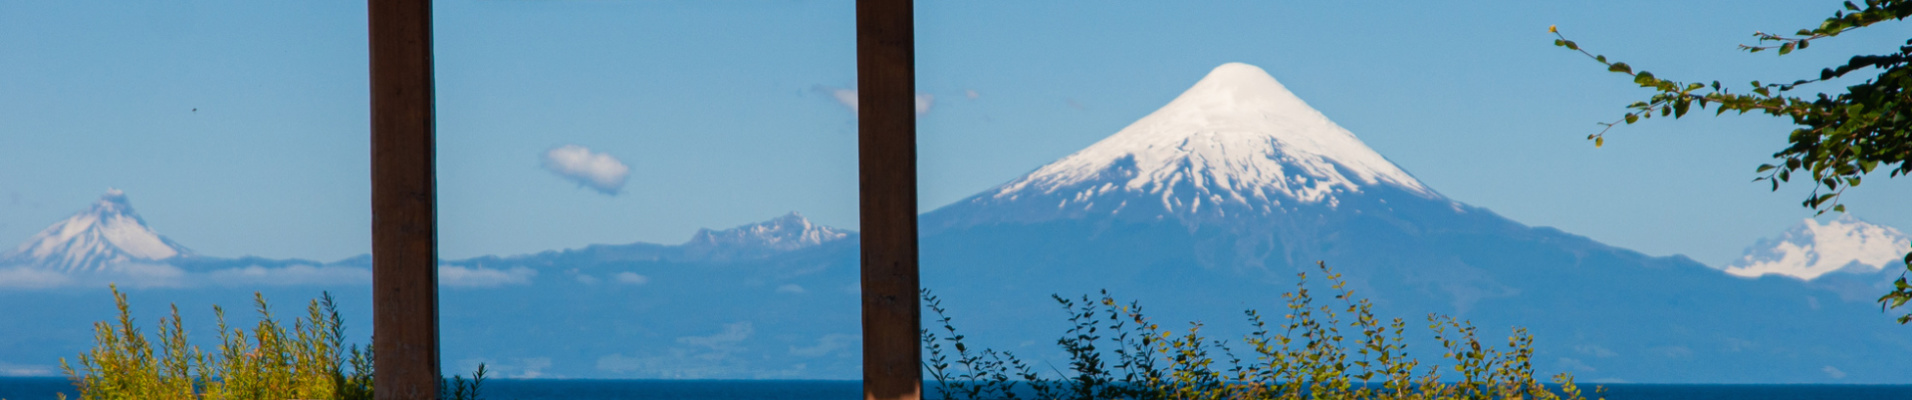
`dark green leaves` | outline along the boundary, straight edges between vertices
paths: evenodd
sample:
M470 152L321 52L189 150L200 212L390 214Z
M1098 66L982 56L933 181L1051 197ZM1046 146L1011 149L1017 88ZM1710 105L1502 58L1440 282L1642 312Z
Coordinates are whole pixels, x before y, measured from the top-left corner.
M1696 102L1701 109L1716 107L1715 116L1731 111L1741 114L1754 113L1787 120L1796 126L1788 136L1788 145L1773 154L1774 163L1760 165L1755 172L1776 191L1796 173L1809 174L1813 191L1801 204L1820 213L1846 211L1839 200L1844 191L1860 185L1863 176L1883 167L1891 178L1912 173L1912 93L1912 40L1883 54L1857 54L1841 65L1820 70L1815 79L1780 80L1791 84L1768 84L1752 81L1749 93L1733 93L1714 80L1710 85L1665 80L1645 71L1635 72L1632 66L1590 53L1551 28L1557 46L1580 52L1613 72L1629 74L1634 84L1652 91L1645 101L1632 102L1622 120L1601 124L1605 129L1589 137L1599 147L1606 131L1621 123L1632 124L1655 115L1682 119ZM1851 1L1815 27L1789 35L1755 32L1758 45L1739 45L1742 50L1755 53L1772 49L1782 56L1809 47L1812 42L1885 21L1897 21L1912 16L1912 0L1868 0L1861 4ZM1791 91L1805 85L1837 79L1862 71L1878 75L1844 88L1831 88L1802 97ZM1902 307L1912 300L1912 285L1903 277L1894 284L1893 292L1878 300L1886 310ZM1912 322L1912 312L1899 318L1901 323Z

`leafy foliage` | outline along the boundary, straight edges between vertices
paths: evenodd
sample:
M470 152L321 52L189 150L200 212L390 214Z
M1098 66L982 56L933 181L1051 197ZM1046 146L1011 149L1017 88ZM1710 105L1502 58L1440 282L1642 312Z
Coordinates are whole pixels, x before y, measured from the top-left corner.
M1797 174L1809 173L1815 189L1801 204L1820 213L1846 210L1839 200L1847 188L1860 186L1863 177L1876 170L1888 170L1888 178L1912 173L1912 111L1912 40L1887 54L1853 56L1845 64L1822 69L1818 77L1783 83L1752 82L1745 92L1736 92L1717 81L1706 83L1669 80L1590 52L1550 27L1548 31L1556 36L1554 45L1581 53L1606 66L1608 71L1629 75L1634 83L1655 92L1648 99L1630 104L1626 113L1617 121L1602 124L1607 128L1588 137L1597 146L1604 144L1604 134L1614 126L1659 117L1681 118L1694 108L1714 107L1715 114L1752 112L1791 119L1797 127L1789 135L1789 146L1774 154L1776 162L1758 166L1755 173L1766 174L1756 179L1770 182L1774 191ZM1815 28L1802 29L1791 35L1754 32L1759 45L1739 45L1740 49L1753 53L1772 50L1781 56L1809 48L1812 43L1881 22L1901 20L1912 15L1912 0L1866 0L1863 6L1850 1ZM1877 71L1877 75L1845 88L1844 92L1803 96L1794 94L1803 87L1848 76L1861 71ZM1893 291L1878 299L1884 309L1897 309L1912 301L1912 286L1902 274ZM1898 318L1901 325L1912 321L1912 311ZM1912 253L1903 259L1912 269Z
M1374 316L1370 301L1356 297L1335 272L1319 263L1334 296L1331 302L1319 302L1310 291L1307 272L1301 274L1295 291L1284 293L1286 311L1281 324L1271 327L1257 310L1244 312L1254 331L1243 338L1247 359L1239 358L1227 341L1203 337L1201 323L1192 323L1181 333L1162 328L1143 315L1140 303L1121 304L1104 290L1099 299L1053 297L1068 313L1072 327L1056 342L1069 356L1068 370L1045 375L1008 351L970 349L936 296L924 291L925 305L938 316L943 333L924 329L925 367L947 399L1169 399L1582 399L1582 394L1569 373L1554 376L1558 393L1537 380L1531 364L1533 338L1523 329L1514 329L1505 351L1482 345L1473 325L1449 317L1429 315L1428 327L1444 352L1445 365L1423 364L1407 355L1406 322L1398 318L1384 322ZM1451 378L1442 374L1449 369L1459 376Z
M308 303L306 318L295 318L290 329L274 318L263 295L255 293L255 306L260 319L252 331L227 326L223 308L214 305L220 339L216 352L209 353L189 344L177 306L172 306L171 315L160 320L157 346L135 325L125 293L112 288L119 319L95 324L95 348L77 357L77 368L62 358L61 366L79 391L79 399L205 400L304 399L368 400L373 398L374 354L370 347L344 346L344 323L329 293ZM486 371L482 363L469 381L459 376L441 384L440 397L453 400L476 400Z

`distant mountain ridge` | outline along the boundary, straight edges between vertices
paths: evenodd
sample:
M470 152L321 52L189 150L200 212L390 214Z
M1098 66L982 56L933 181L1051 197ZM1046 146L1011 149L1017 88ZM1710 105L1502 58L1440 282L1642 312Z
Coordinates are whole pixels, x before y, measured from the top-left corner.
M531 254L508 256L484 256L467 259L443 261L448 265L540 265L545 266L568 265L589 265L626 262L659 262L704 263L758 260L786 253L830 245L855 245L856 232L817 224L797 213L793 212L769 220L721 230L701 229L680 245L668 245L643 242L624 244L597 244L575 249L554 250Z
M1013 351L1035 365L1060 361L1052 344L1068 323L1049 296L1077 296L1108 290L1120 299L1141 301L1165 328L1196 320L1209 337L1232 340L1245 331L1241 310L1252 307L1279 316L1279 293L1293 289L1297 275L1324 261L1381 314L1416 326L1432 312L1471 320L1487 338L1524 326L1537 337L1532 363L1543 372L1572 372L1584 382L1753 383L1903 383L1912 358L1903 330L1871 302L1881 292L1875 275L1817 272L1855 269L1837 257L1872 260L1875 246L1899 242L1897 231L1840 220L1755 247L1808 249L1814 256L1774 258L1832 260L1777 269L1745 264L1743 278L1681 256L1653 257L1552 228L1529 226L1444 196L1377 153L1256 67L1232 63L1218 67L1169 104L1102 141L990 190L922 215L922 284L940 297L974 345ZM793 214L725 230L701 230L682 244L633 243L442 261L440 273L445 356L449 368L467 369L483 361L507 377L853 379L860 374L858 234L819 225ZM166 258L190 271L226 271L230 276L363 271L371 266L363 256L312 267L299 260ZM82 346L86 332L55 334L28 330L43 320L0 320L0 339ZM51 292L0 292L1 304L40 304ZM1409 347L1422 360L1438 359L1424 340ZM1822 273L1810 281L1794 277L1801 271ZM194 289L181 297L220 292ZM15 344L4 351L39 351ZM361 280L345 290L365 290Z

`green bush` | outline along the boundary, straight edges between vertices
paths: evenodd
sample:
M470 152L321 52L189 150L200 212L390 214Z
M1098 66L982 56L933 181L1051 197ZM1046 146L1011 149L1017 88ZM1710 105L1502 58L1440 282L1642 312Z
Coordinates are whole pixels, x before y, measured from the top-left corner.
M1317 264L1336 300L1321 305L1309 290L1308 273L1302 273L1294 291L1283 294L1287 310L1282 323L1271 328L1260 313L1252 309L1244 312L1253 331L1244 337L1246 359L1240 358L1227 341L1203 337L1201 323L1193 323L1181 334L1163 329L1145 317L1138 302L1122 305L1104 290L1099 299L1052 296L1068 313L1072 326L1056 343L1069 355L1068 370L1045 375L1008 351L969 349L937 297L924 290L924 303L939 319L943 334L924 328L925 367L946 399L1121 399L1583 399L1570 374L1554 375L1557 391L1537 380L1531 363L1533 338L1522 328L1514 328L1505 351L1482 345L1472 324L1445 316L1429 315L1428 327L1443 353L1444 364L1423 364L1407 355L1406 322L1398 318L1385 323L1373 316L1371 302L1356 297L1341 278L1324 264ZM1354 318L1343 321L1343 312Z
M216 352L209 353L189 344L177 306L173 304L170 316L160 321L156 344L150 341L134 323L125 294L112 287L118 313L117 321L95 323L95 348L77 357L78 368L61 359L61 367L74 383L82 400L134 399L151 400L243 400L319 399L356 400L373 398L374 354L370 347L344 346L344 324L329 293L308 303L306 318L295 318L290 329L274 318L263 295L255 293L255 303L260 320L251 331L228 327L223 308L214 305L220 339ZM482 363L469 381L460 376L441 383L441 397L457 400L476 400L486 371Z

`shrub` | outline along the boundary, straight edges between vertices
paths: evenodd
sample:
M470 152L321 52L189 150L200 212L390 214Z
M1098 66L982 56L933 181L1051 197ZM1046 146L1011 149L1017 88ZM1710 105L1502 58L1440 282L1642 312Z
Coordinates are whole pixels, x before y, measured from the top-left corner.
M344 323L329 292L308 303L306 318L295 318L290 329L274 318L263 295L255 293L255 305L260 319L252 331L228 327L223 308L214 306L220 337L216 352L210 354L189 343L177 305L172 305L170 316L160 320L156 346L134 323L125 294L112 287L119 318L115 321L95 323L95 348L77 357L78 368L61 359L61 367L78 389L80 399L220 400L283 399L321 399L354 400L373 398L374 353L370 347L344 346ZM486 371L482 363L470 381L460 377L441 383L441 397L457 400L476 400Z
M1514 328L1505 350L1483 345L1471 323L1440 315L1428 315L1427 326L1443 352L1443 364L1424 364L1407 355L1406 322L1397 317L1385 323L1374 316L1370 301L1358 298L1324 262L1316 266L1327 281L1336 301L1320 304L1309 289L1309 274L1301 273L1294 291L1282 294L1287 307L1281 324L1271 327L1258 310L1245 310L1245 316L1253 331L1243 338L1245 360L1226 341L1203 337L1199 321L1178 334L1150 322L1137 301L1122 305L1105 290L1098 299L1053 297L1069 314L1071 328L1056 342L1068 355L1068 373L1042 374L1008 351L970 349L936 296L924 290L924 303L937 317L943 333L924 328L925 367L945 399L959 399L1139 399L1583 399L1570 374L1554 375L1557 391L1538 381L1531 363L1533 337L1522 328ZM1455 372L1451 380L1443 371Z

